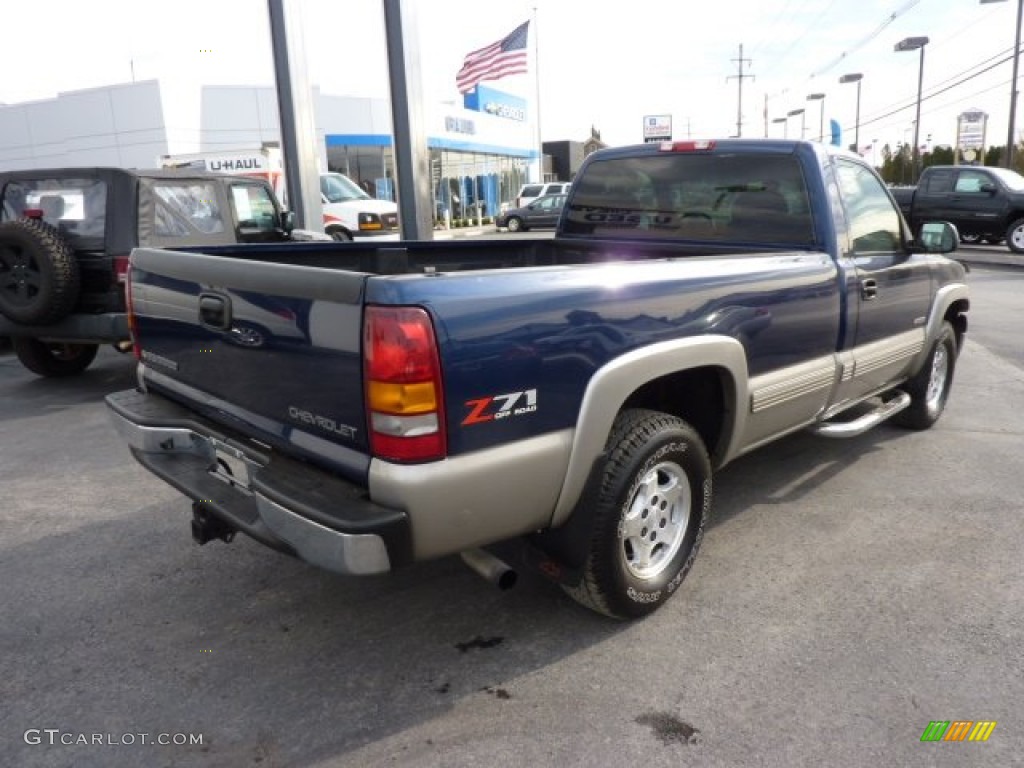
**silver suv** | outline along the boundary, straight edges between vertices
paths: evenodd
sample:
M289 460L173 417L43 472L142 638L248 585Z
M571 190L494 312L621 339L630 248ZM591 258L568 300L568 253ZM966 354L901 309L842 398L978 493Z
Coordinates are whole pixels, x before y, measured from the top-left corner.
M549 182L543 183L526 184L522 187L516 199L514 207L518 208L526 206L534 200L540 197L555 194L563 194L568 192L570 186L570 182Z

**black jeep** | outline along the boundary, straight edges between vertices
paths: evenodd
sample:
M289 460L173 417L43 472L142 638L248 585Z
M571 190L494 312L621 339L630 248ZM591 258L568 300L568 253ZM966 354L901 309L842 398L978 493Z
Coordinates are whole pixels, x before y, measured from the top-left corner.
M171 247L290 240L292 216L281 209L269 184L260 179L213 174L190 170L130 170L94 167L0 172L0 338L10 337L15 353L26 368L42 376L66 376L80 373L93 361L100 343L112 343L123 352L130 348L124 293L125 276L131 251L136 246Z

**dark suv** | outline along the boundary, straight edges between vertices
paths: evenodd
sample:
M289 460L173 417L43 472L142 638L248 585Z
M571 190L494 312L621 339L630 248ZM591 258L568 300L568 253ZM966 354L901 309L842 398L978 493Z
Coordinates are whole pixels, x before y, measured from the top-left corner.
M136 246L170 247L289 240L292 215L282 211L269 184L264 180L186 170L135 171L94 167L0 172L0 337L10 337L15 353L26 368L42 376L66 376L80 373L93 361L100 343L114 343L122 352L130 349L124 292L125 276L131 251Z

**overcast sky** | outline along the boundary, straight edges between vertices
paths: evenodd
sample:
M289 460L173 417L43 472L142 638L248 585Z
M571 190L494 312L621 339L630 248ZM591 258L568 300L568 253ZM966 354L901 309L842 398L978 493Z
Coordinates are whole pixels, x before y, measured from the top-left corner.
M603 3L590 0L424 0L417 4L424 87L434 101L459 99L453 80L465 53L500 39L525 19L536 19L529 46L538 45L539 73L498 80L495 87L532 98L539 85L542 139L585 139L593 124L611 145L642 141L643 115L672 114L675 138L727 136L736 133L739 44L746 58L742 115L744 136L764 136L766 96L770 135L782 136L783 126L770 121L804 107L807 137L819 135L820 102L807 102L808 93L824 92L825 125L833 117L844 127L844 144L853 141L857 87L837 83L843 73L863 72L860 145L912 141L920 53L896 53L893 46L904 37L927 35L920 142L953 143L957 114L976 107L990 114L988 143L1005 144L1017 2L981 3L977 0L658 0ZM3 4L4 76L0 80L0 102L12 103L51 97L58 92L155 77L186 107L179 114L193 114L200 84L271 84L273 75L265 0L37 0L33 3L8 1ZM311 80L327 94L386 97L388 85L381 0L291 0L300 4ZM800 116L788 120L789 137L800 133Z

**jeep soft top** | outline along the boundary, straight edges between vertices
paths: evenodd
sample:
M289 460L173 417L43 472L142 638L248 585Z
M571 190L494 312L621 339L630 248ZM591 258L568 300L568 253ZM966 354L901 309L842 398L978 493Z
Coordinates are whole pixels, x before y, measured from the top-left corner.
M124 279L131 251L135 246L179 247L288 240L290 222L266 181L187 169L133 170L109 167L85 167L23 170L0 173L0 336L10 336L20 361L33 372L46 376L64 376L82 372L95 357L99 343L111 342L123 350L130 348L124 298Z

